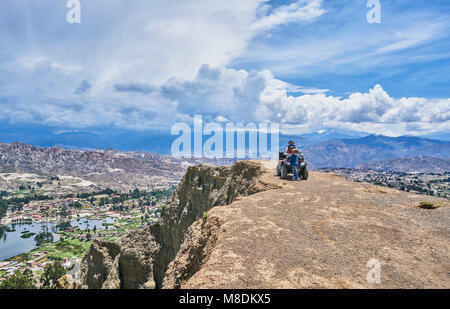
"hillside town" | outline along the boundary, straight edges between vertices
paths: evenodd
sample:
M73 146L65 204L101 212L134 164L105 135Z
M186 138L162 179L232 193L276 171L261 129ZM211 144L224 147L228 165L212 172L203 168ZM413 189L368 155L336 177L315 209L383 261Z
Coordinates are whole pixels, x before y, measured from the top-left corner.
M131 218L139 212L150 217L156 217L158 197L138 190L133 193L127 194L120 194L111 190L105 190L104 192L85 194L74 196L40 200L32 200L27 203L23 201L17 204L10 205L5 215L0 222L3 226L11 224L33 222L60 223L72 219L89 218L93 219L102 217L123 218ZM158 193L164 191L154 191ZM81 199L79 196L85 196Z
M173 188L165 190L143 191L136 189L127 193L118 192L107 188L97 192L74 194L54 198L31 193L31 189L22 188L13 192L2 192L1 203L8 205L0 221L0 242L8 241L10 235L20 235L20 239L26 240L33 237L36 244L32 250L18 255L11 256L0 262L0 284L19 270L22 274L25 270L31 271L35 277L43 274L45 268L59 261L67 271L74 271L89 248L92 241L96 239L114 240L131 230L140 226L154 223L159 217L162 205L172 193Z
M44 270L47 266L51 265L55 261L49 260L47 251L38 251L30 255L30 260L22 262L18 261L8 261L0 262L0 273L4 273L0 278L0 283L13 275L17 271L24 272L29 269L36 277L44 272ZM75 256L71 258L63 258L62 263L63 267L67 270L69 274L73 274L74 276L78 276L81 258Z
M327 168L320 169L320 171L338 174L339 175L349 180L359 182L366 182L378 185L397 189L413 193L429 195L450 199L450 173L448 172L440 174L426 173L406 173L400 172L378 171L366 169Z

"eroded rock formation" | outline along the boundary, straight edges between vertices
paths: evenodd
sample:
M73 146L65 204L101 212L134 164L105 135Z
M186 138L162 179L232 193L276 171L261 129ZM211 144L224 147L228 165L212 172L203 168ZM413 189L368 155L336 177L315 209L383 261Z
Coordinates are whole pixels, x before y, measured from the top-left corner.
M213 207L230 204L239 196L250 195L267 189L266 185L260 181L259 177L262 171L261 164L248 161L242 161L230 166L217 167L202 165L189 167L187 172L170 200L163 208L160 221L150 227L138 228L115 242L103 241L94 241L89 251L83 260L81 268L82 287L95 289L106 288L161 288L169 265L177 255L183 243L187 238L187 243L183 246L181 254L188 251L195 257L184 263L177 263L170 268L170 279L166 279L168 287L179 287L181 278L185 280L196 271L205 255L204 249L212 245L215 239L211 236L220 223L203 219L204 214ZM192 233L203 233L202 238L192 237ZM175 274L180 278L177 280Z

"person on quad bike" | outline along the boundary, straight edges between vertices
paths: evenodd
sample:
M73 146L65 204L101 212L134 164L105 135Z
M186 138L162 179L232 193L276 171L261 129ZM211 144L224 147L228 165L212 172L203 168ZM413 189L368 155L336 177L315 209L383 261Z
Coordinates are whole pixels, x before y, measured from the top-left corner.
M295 146L296 145L289 145L284 153L284 163L288 166L290 166L290 157L293 153L294 155L294 151L297 150Z
M289 145L287 147L285 151L288 155L293 154L293 152L296 148L297 149L295 145L294 141L289 141Z
M289 159L290 164L291 164L294 175L292 179L293 180L300 180L299 175L298 177L299 159L300 151L297 149L296 148L290 156Z
M297 150L297 149L295 145L294 141L289 141L289 144L286 149L284 153L285 157L284 161L287 166L290 166L290 156L295 152L293 151Z
M303 154L295 145L293 141L290 141L288 146L283 153L281 150L279 153L279 158L276 170L276 175L281 177L282 179L286 179L289 173L294 173L294 179L300 180L299 174L301 176L301 180L307 180L309 172L308 173L307 163L304 158ZM295 167L291 165L294 163ZM295 153L295 156L292 155Z

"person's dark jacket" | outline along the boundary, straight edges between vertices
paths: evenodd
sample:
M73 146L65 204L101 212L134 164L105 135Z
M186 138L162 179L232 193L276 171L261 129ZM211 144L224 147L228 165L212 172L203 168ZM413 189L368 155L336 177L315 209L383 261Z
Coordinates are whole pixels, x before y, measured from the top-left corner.
M290 164L293 166L298 166L299 163L298 162L299 155L297 154L291 154L289 160Z

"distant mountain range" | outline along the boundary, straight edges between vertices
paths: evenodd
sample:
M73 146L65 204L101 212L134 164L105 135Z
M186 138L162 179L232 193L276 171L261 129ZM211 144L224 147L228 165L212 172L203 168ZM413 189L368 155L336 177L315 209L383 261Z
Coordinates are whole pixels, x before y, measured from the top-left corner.
M144 132L131 130L117 129L92 128L91 130L75 130L69 131L58 128L52 128L37 125L33 126L0 126L0 143L8 143L19 142L41 147L56 147L83 150L106 149L114 149L124 151L146 151L169 155L172 143L176 137L167 132L153 131L148 131Z
M450 158L450 141L409 136L395 137L390 137L378 135L368 135L360 132L348 131L327 130L308 134L297 135L279 134L280 149L284 149L289 140L294 140L299 148L303 151L312 168L318 168L328 167L335 168L354 168L371 162L416 157L430 157L444 159ZM148 131L144 132L130 130L93 128L88 131L66 131L56 128L50 128L42 126L9 126L0 126L0 143L10 143L16 141L46 148L55 146L60 148L80 150L111 149L130 152L143 151L161 154L170 154L171 145L177 137L161 131ZM449 135L443 133L441 137L445 138ZM209 137L205 136L205 140Z
M78 177L89 181L102 188L107 187L121 191L126 192L135 188L150 190L157 188L166 188L176 184L183 176L188 166L204 163L215 165L232 164L234 160L196 159L175 158L170 156L144 152L124 152L110 149L106 150L84 151L53 147L49 148L43 148L21 143L13 143L9 144L0 144L0 173L30 173L49 176L69 176Z
M91 128L84 130L66 130L61 128L38 125L22 125L0 124L0 143L5 143L20 142L42 147L51 147L55 146L63 148L80 149L105 149L110 148L125 151L145 151L154 152L162 154L169 154L172 143L178 136L171 135L169 131L161 131L153 130L141 131L124 129L104 128ZM329 129L311 133L294 135L290 134L280 134L280 146L286 145L289 140L293 139L302 147L334 140L357 140L369 136L369 133L359 132L347 130L335 130ZM441 140L444 141L450 141L450 133L436 133L429 136L423 136L418 138Z
M420 156L426 156L445 159L450 157L450 142L413 137L391 137L370 135L365 137L352 139L336 139L305 146L303 150L312 167L319 168L327 167L346 168L352 168L375 161L387 160Z
M450 132L437 132L439 133L428 134L420 137L431 139L447 141L450 141Z

